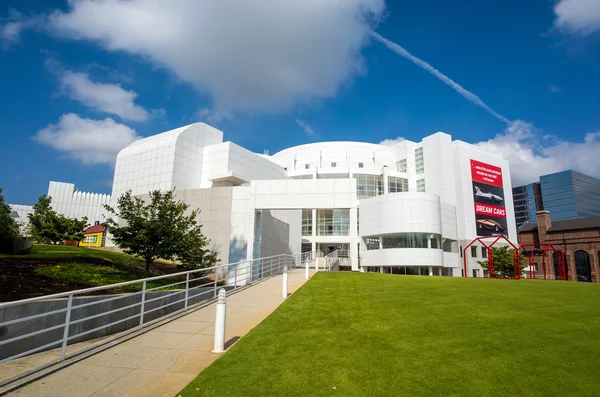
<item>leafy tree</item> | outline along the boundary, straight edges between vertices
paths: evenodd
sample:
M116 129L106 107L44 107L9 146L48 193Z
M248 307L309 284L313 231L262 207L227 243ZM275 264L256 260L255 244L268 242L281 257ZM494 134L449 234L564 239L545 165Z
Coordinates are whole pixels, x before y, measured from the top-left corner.
M55 221L53 220L57 217L57 213L51 208L51 198L43 195L39 197L37 203L33 206L34 212L28 215L29 221L29 226L28 233L33 240L40 243L49 243L59 240L54 228Z
M196 224L197 210L190 211L189 216L185 214L190 205L174 199L174 190L163 193L156 189L150 193L150 201L148 205L141 198L132 196L131 191L127 192L117 200L117 210L107 205L105 209L116 218L107 219L108 229L114 242L127 253L137 255L143 258L146 263L146 271L150 271L150 266L156 259L179 260L184 266L198 268L205 267L217 262L216 256L205 249L209 241L201 232L201 225ZM117 219L124 221L124 225L119 225Z
M0 188L0 240L17 238L20 234L19 227L16 221L12 216L12 211L10 207L5 202L4 197L2 193L2 188Z
M29 219L29 226L28 233L33 240L42 243L50 243L55 244L67 240L80 241L83 237L83 233L88 224L86 216L80 220L69 218L57 213L51 208L51 198L45 195L41 195L34 207L34 212L28 215Z
M494 277L501 278L515 278L514 263L514 258L515 250L506 246L500 247L492 247L492 253L494 272ZM527 264L527 258L520 253L519 256L519 264L521 275ZM478 261L478 264L484 269L489 271L489 265L488 261Z

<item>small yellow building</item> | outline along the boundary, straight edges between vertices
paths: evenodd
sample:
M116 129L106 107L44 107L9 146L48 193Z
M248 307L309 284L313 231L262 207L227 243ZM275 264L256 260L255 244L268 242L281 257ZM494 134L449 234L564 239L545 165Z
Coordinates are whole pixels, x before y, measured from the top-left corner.
M99 224L90 227L84 231L84 237L79 244L80 247L104 247L106 238L106 228L103 224Z

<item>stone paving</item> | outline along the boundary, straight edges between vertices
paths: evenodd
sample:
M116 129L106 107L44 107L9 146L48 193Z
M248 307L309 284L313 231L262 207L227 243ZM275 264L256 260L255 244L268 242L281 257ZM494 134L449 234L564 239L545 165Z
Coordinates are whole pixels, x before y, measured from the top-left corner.
M215 304L211 304L83 360L8 394L12 396L82 397L119 396L133 397L137 396L152 397L174 396L201 372L221 355L210 352L213 346L215 311ZM281 296L282 275L279 275L227 297L226 347L242 337L275 310L284 300ZM294 293L305 281L304 270L289 271L288 293Z

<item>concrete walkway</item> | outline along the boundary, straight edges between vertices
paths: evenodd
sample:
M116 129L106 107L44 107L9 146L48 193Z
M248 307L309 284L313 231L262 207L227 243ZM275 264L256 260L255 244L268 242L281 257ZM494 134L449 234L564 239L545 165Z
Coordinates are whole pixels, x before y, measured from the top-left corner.
M213 346L215 311L215 304L211 304L127 341L76 363L57 372L34 382L9 394L15 396L81 397L118 396L170 397L175 395L201 372L221 355L210 352ZM282 275L279 275L227 297L226 341L233 342L243 336L273 312L284 300L281 296ZM289 293L296 291L305 281L303 269L289 272Z

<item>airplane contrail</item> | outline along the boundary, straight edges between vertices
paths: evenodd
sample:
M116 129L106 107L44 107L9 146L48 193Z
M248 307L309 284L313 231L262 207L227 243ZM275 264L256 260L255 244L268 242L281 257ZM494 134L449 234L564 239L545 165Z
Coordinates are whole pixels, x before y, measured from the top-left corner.
M512 123L510 120L493 110L487 105L475 94L467 90L422 59L416 57L401 46L385 38L372 30L372 36L378 41L396 53L406 58L427 71L451 87L468 100L484 109L498 119L508 124Z

